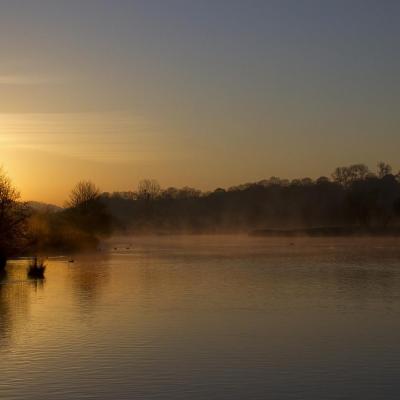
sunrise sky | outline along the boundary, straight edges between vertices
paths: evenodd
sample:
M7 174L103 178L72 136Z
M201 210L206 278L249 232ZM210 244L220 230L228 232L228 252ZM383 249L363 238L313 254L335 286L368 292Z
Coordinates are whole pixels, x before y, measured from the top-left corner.
M0 0L0 162L21 191L24 198L62 204L73 184L80 179L92 179L105 191L134 189L141 178L156 178L163 187L188 185L207 190L262 179L275 175L288 178L327 175L338 165L363 162L374 168L377 161L384 160L399 168L398 153L400 146L400 1L360 0L259 0L141 0L67 0Z

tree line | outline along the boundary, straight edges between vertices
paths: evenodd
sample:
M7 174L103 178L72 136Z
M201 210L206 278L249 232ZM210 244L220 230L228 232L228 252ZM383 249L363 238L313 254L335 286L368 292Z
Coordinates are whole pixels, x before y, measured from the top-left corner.
M157 181L148 179L142 180L135 191L108 193L103 192L91 182L79 182L72 190L64 208L60 212L39 211L20 201L20 195L4 172L0 169L0 270L8 258L18 255L45 252L75 251L95 248L101 239L114 233L200 233L247 232L259 229L282 229L342 226L355 226L367 229L375 227L386 229L400 226L400 173L395 174L389 164L380 161L375 172L370 171L366 165L358 164L336 168L330 177L308 178L289 180L275 177L226 189L218 188L210 192L204 192L190 187L178 188L171 187L162 189Z
M246 232L257 229L282 229L323 226L357 226L367 228L378 227L383 229L398 224L400 215L400 173L394 174L389 164L380 161L375 172L370 171L366 165L358 164L336 168L330 177L323 176L313 180L309 178L289 180L275 177L257 182L244 184L226 189L218 188L211 192L202 192L194 188L186 187L180 189L172 187L163 190L155 180L144 180L140 182L136 191L127 192L103 193L100 198L113 218L114 229L132 232L157 232L161 233L178 232L222 232L239 231Z

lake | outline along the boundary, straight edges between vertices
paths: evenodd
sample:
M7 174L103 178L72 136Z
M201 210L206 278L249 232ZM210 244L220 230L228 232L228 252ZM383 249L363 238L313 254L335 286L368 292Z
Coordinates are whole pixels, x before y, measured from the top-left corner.
M48 259L45 281L34 281L26 279L26 260L12 261L0 283L0 399L113 399L396 399L400 399L400 239L351 239L254 238L233 236L186 236L113 239L107 249L94 255L76 256L74 264L63 258Z

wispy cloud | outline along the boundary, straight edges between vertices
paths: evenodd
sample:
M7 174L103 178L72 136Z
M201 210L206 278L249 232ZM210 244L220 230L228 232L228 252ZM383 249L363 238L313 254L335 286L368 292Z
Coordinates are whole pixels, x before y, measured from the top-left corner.
M70 113L48 114L0 114L0 148L22 148L34 150L44 150L56 154L62 154L83 159L95 161L124 163L133 159L138 160L143 158L150 159L155 153L159 154L161 149L158 126L140 116L122 112L110 112L108 113Z
M36 76L32 75L14 74L0 74L0 85L20 86L29 85L39 85L53 83L57 82L57 79L53 77Z

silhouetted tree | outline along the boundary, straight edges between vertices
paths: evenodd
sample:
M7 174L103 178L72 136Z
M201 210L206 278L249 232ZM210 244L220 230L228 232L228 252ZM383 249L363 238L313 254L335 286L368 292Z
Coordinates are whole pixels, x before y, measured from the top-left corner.
M28 211L25 205L19 202L20 194L13 185L11 181L0 167L0 270L5 267L8 257L20 250L23 245L26 238L26 222L28 215Z
M348 167L337 167L332 175L333 180L344 186L349 186L353 182L357 180L365 179L370 173L368 167L363 164L354 164Z
M92 236L94 238L97 234L106 235L110 233L111 229L111 218L104 202L105 198L100 195L100 191L95 184L89 181L81 181L71 191L68 203L67 202L68 208L65 212L70 222L80 231Z
M144 179L139 182L138 187L137 196L139 200L143 200L148 201L156 199L160 194L161 192L161 188L159 184L156 180L152 179Z
M67 206L71 208L85 208L89 207L92 203L97 201L100 197L100 191L95 184L89 181L80 181L76 185L72 190L69 197L69 201L67 202Z
M378 176L379 178L383 178L384 176L392 174L392 167L388 164L382 161L377 164L378 170Z

